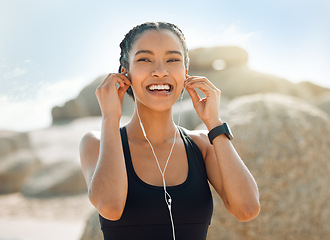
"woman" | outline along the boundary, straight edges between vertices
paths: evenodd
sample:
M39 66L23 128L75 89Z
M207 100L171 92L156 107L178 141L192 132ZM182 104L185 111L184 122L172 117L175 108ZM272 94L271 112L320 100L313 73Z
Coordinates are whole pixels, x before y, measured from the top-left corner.
M142 24L132 29L125 37L121 44L120 73L109 74L95 91L102 113L102 128L100 133L92 132L85 135L81 142L81 164L88 187L90 200L100 214L100 222L105 239L190 239L205 240L213 209L212 198L208 182L213 186L222 199L227 209L240 221L249 221L258 215L260 207L257 186L252 176L236 152L230 141L231 135L226 124L221 121L219 109L221 92L206 77L188 76L188 52L183 34L177 26L167 23L160 22ZM189 93L195 110L209 131L189 131L175 125L172 116L172 107L184 89ZM129 123L120 129L123 96L127 91L135 101L135 111ZM202 90L206 97L201 100L195 88Z

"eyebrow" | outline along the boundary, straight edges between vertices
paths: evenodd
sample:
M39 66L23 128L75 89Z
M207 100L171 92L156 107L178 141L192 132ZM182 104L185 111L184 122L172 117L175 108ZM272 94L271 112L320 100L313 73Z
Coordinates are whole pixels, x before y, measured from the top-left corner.
M135 55L135 56L139 54L145 53L147 54L154 55L154 53L152 51L148 50L140 50L136 52ZM174 50L169 50L171 51L166 51L166 54L177 54L181 56L182 56L182 53L180 51Z

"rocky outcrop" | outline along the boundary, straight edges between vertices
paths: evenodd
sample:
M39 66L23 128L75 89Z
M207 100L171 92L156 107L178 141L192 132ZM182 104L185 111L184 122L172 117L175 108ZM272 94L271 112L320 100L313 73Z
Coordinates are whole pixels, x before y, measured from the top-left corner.
M325 112L330 115L330 93L326 94L323 94L322 97L321 96L316 104L317 107Z
M105 76L100 76L82 90L79 94L76 99L70 100L63 105L65 106L57 106L52 109L53 124L54 123L56 124L65 122L70 121L77 118L89 116L100 116L101 112L96 98L95 93L97 86L101 83Z
M24 182L28 177L31 174L39 168L41 164L35 153L31 148L29 139L28 134L9 131L0 131L0 194L16 192L20 190Z
M216 197L214 215L209 234L209 239L253 240L258 239L268 240L287 239L324 239L330 236L330 231L327 220L330 219L330 192L329 188L330 176L329 154L330 140L329 136L330 130L330 120L328 115L309 104L298 99L282 95L272 94L258 94L258 95L242 97L231 102L222 118L229 123L235 137L233 142L240 155L254 176L259 186L261 207L261 214L254 220L247 223L240 223L229 214L220 200Z
M77 98L68 101L62 106L57 106L52 109L52 116L54 124L59 124L68 122L73 120L73 119L90 116L100 116L101 112L98 103L95 93L97 87L99 86L106 76L107 75L103 75L94 80L94 81L82 89ZM123 115L131 115L133 111L134 107L134 103L132 99L126 94L123 101Z
M309 99L306 99L312 101L314 100L314 103L316 99L317 103L319 101L323 98L330 94L330 89L320 86L317 85L307 81L302 81L304 82L297 83L297 85L300 91L305 93L308 94Z
M20 191L21 188L26 180L29 176L40 168L41 164L39 160L33 152L29 149L22 149L16 151L13 153L9 154L0 160L0 194L16 192Z
M0 161L7 155L16 151L23 148L26 149L26 148L30 148L30 144L28 134L26 133L22 133L10 131L0 131Z
M190 59L189 74L194 75L205 76L215 84L222 92L222 97L230 100L241 96L262 93L279 93L301 98L315 104L322 93L330 93L330 89L320 87L309 82L305 82L297 84L292 83L285 79L275 76L258 72L250 69L248 66L248 54L244 49L234 46L219 46L210 48L202 48L194 49L189 51ZM95 95L95 91L98 86L106 76L99 77L83 89L76 99L70 100L60 107L59 106L52 108L53 123L57 124L69 121L76 118L88 116L98 116L101 114L97 100ZM123 105L123 115L131 116L134 108L134 103L131 98L125 95ZM187 93L184 98L189 100L189 96Z
M260 93L265 93L269 92L280 93L298 97L310 100L314 95L309 92L309 87L300 87L282 78L275 76L254 71L248 68L248 53L244 50L238 47L230 46L218 46L218 47L194 49L189 52L191 60L190 65L189 74L194 75L205 76L209 79L222 91L222 95L229 99L245 95Z
M189 52L190 56L190 66L189 75L205 76L215 84L222 92L222 96L224 96L229 100L241 96L262 93L279 93L301 98L310 102L315 103L322 94L326 93L330 93L330 89L321 87L309 82L304 82L297 84L292 83L285 79L273 75L261 73L253 70L248 67L248 54L245 50L238 47L230 46L218 46L218 47L194 49Z
M222 70L223 69L240 66L246 66L248 59L248 53L243 49L239 47L235 46L216 46L218 47L206 48L202 48L194 49L189 51L190 62L189 64L190 70L203 70L205 71L214 70L214 68L220 68L221 66L217 66L217 63L222 63Z
M51 197L65 195L71 195L86 192L87 190L86 183L79 164L75 162L71 161L60 161L62 162L57 162L45 167L37 172L29 178L22 188L22 192L24 196L29 197Z

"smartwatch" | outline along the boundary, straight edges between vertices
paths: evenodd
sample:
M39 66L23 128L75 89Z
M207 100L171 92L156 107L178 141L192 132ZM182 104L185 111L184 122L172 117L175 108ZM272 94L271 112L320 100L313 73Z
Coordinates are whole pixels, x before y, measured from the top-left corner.
M227 123L223 123L223 124L214 128L208 133L208 137L211 144L212 144L213 139L222 134L225 134L228 139L231 140L233 139L233 135Z

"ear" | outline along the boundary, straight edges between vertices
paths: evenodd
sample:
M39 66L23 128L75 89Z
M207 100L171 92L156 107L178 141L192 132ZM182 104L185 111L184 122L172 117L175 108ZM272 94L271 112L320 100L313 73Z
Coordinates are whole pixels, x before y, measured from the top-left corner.
M189 74L188 73L188 69L185 70L185 75Z
M121 67L121 73L126 74L128 71L125 67Z

